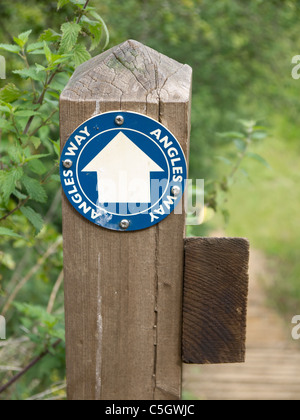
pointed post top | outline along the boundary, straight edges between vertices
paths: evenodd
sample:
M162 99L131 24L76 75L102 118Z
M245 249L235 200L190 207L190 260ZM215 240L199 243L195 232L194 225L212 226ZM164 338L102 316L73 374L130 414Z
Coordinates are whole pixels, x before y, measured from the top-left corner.
M190 66L181 64L134 40L129 40L97 56L78 67L61 96L61 100L89 100L117 102L123 101L134 102L145 102L156 103L160 101L177 102L188 102L190 97L190 90L192 71Z

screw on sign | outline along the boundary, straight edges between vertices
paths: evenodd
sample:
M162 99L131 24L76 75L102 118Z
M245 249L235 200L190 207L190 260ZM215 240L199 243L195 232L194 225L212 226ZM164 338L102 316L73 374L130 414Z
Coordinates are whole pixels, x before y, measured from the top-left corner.
M77 68L60 98L62 152L60 170L63 189L63 219L67 374L68 396L69 400L172 400L181 398L182 358L188 363L241 362L244 356L244 340L247 282L248 244L242 240L204 239L185 240L185 214L175 214L174 210L180 203L185 191L189 145L192 69L169 58L135 41L127 41ZM223 331L210 339L209 327L214 332L216 322Z
M115 120L116 124L120 126L122 126L124 123L124 117L120 115L118 115Z

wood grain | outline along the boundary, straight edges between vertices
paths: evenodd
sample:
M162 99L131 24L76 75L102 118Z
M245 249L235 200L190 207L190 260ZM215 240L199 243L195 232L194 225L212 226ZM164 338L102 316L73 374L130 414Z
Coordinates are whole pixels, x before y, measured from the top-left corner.
M63 202L63 214L67 366L68 399L73 400L115 400L178 399L181 395L181 340L183 264L185 219L184 215L171 215L158 225L146 230L137 232L114 232L97 227L80 216L64 197ZM189 149L191 78L192 72L190 67L178 63L135 41L127 41L82 65L78 68L61 96L61 141L63 146L73 130L90 117L107 111L124 110L139 112L160 121L169 128L178 139L186 155Z
M248 288L249 244L247 240L236 238L190 238L185 240L185 264L183 310L183 332L182 343L183 361L187 363L202 364L238 363L245 362L246 320Z

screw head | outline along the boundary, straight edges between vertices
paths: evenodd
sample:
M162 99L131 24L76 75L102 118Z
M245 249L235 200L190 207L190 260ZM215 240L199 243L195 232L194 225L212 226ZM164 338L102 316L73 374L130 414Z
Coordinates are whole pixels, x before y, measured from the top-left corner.
M171 190L172 195L177 197L178 196L179 196L181 192L181 188L178 186L173 186Z
M64 167L68 169L70 169L72 167L73 163L71 160L68 159L62 162Z
M129 228L130 224L129 220L124 219L124 220L121 221L119 225L120 225L121 229L125 230Z
M118 115L115 119L115 123L120 126L124 124L124 117L120 115Z

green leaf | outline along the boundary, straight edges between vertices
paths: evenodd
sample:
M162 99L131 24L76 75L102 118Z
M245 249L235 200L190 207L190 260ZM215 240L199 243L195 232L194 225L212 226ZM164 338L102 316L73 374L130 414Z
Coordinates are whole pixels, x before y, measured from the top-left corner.
M86 2L86 0L69 0L70 2L76 5L80 5L84 6Z
M246 136L242 133L236 132L227 132L223 133L217 133L218 136L222 138L237 139L244 139L245 137Z
M31 52L28 54L35 55L45 55L45 50L44 48L42 49L38 49Z
M70 2L70 0L60 0L58 1L57 10L58 10L60 9Z
M49 335L58 339L62 340L63 343L65 340L65 330L62 328L56 328L52 331L49 331Z
M31 157L26 158L25 162L27 162L38 159L41 159L49 156L49 154L38 154L34 155L29 156Z
M254 128L253 126L253 131L261 131L265 132L269 129L265 126L255 126Z
M17 37L15 37L13 38L16 44L22 49L24 49L24 47L28 41L29 37L32 32L32 30L25 32L21 34Z
M249 152L248 154L247 152L247 157L248 157L257 161L262 164L266 167L270 169L271 167L267 161L261 156L255 153Z
M24 155L24 151L21 146L17 143L16 144L8 146L7 151L8 154L11 160L17 164L18 164L22 163ZM1 175L1 171L0 173Z
M39 137L32 136L31 135L30 140L34 146L36 150L37 149L38 149L41 144L41 141Z
M28 31L21 33L18 37L18 39L22 41L24 44L25 45L28 41L29 37L32 32L32 30L28 30Z
M30 78L30 79L41 82L44 82L45 78L43 74L38 71L37 68L34 68L32 67L27 69L17 70L13 71L14 74L17 74L23 78L26 79Z
M265 132L261 131L256 131L251 134L251 138L255 140L263 140L269 135Z
M61 180L59 175L55 174L53 175L51 175L50 179L55 182L60 182Z
M60 96L59 93L58 93L54 91L52 91L49 89L47 93L51 96L58 100L59 100Z
M65 23L61 26L62 36L59 52L63 54L69 52L73 49L76 44L79 34L81 31L81 27L79 24L75 23L67 22L69 23Z
M27 52L32 52L43 48L44 46L43 42L35 42L37 43L32 43L27 46Z
M76 45L73 51L72 57L75 65L75 67L77 67L92 58L91 57L91 56L84 46L80 44Z
M37 233L39 233L43 227L44 223L44 222L41 215L36 212L30 207L21 207L21 211L22 213L30 222L35 228Z
M239 121L247 130L251 130L251 132L256 125L257 125L256 121L252 120L248 121L249 120L239 120Z
M54 150L57 156L60 158L60 143L59 139L58 141L49 140L52 142Z
M68 62L66 61L70 61L70 57L69 54L65 54L63 55L57 55L53 57L53 64L57 65L63 63Z
M48 63L52 63L52 53L47 43L45 41L44 43L44 53L48 62Z
M13 125L7 120L3 118L0 118L0 129L3 130L10 131L14 129Z
M47 29L49 30L44 31L41 36L40 35L39 41L54 42L56 42L61 39L61 35L51 29Z
M3 250L0 255L0 263L6 267L11 270L14 270L16 267L16 263L14 260L12 255L8 253L4 253Z
M23 194L19 191L16 189L13 191L13 195L14 195L20 200L24 200L28 197L27 196Z
M11 103L19 99L22 94L20 90L12 83L10 83L0 90L0 100L6 102Z
M92 51L96 49L100 43L102 35L102 24L96 22L96 25L92 24L89 25L89 30L92 36L92 40L90 48L90 51Z
M101 23L103 32L104 32L104 40L101 46L103 48L101 49L105 49L108 46L110 39L109 31L105 22L102 18L96 11L92 10L88 13L99 22Z
M47 68L41 65L36 63L35 65L36 65L37 72L46 72L47 70Z
M42 115L40 113L32 110L19 110L21 111L16 111L14 115L17 117L25 117L38 116Z
M238 139L237 139L233 141L235 142L234 143L236 147L239 151L244 152L247 146L247 143L246 145L245 141Z
M11 109L6 105L2 105L1 107L0 105L0 112L3 112L9 114L11 113Z
M27 176L22 177L22 182L29 195L33 200L41 203L45 203L47 200L47 195L44 189L40 183L40 182L35 179L31 178Z
M23 169L20 167L14 167L8 171L3 171L3 169L0 173L0 189L3 199L4 203L7 204L9 199L11 195L15 189L16 185L16 182L20 180L22 178L23 174Z
M46 173L47 169L44 164L43 164L41 160L33 160L29 162L28 167L32 172L40 176Z
M22 237L14 232L10 229L2 227L0 227L0 236L6 236L18 238L22 238Z
M0 44L0 50L3 50L9 52L18 54L21 50L21 48L17 45L4 44Z
M231 166L233 164L232 161L231 161L228 159L222 156L216 156L216 159L224 163L229 166Z

